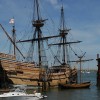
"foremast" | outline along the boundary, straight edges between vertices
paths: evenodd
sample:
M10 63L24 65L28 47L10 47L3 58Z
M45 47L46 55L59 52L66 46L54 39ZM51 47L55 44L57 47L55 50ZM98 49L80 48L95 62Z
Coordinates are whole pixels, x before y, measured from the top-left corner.
M80 43L81 41L72 42L68 42L67 40L67 36L69 33L70 29L66 28L65 23L64 10L63 5L61 8L61 12L60 25L59 34L60 38L60 42L59 43L51 44L49 45L57 45L61 48L62 46L62 59L61 64L64 65L69 64L69 58L68 49L68 45L75 43ZM59 54L60 54L60 53L59 52ZM57 57L57 59L58 59L58 58Z
M66 28L65 25L64 10L62 5L61 10L61 17L60 28L59 32L60 30L61 39L63 48L63 52L62 63L64 66L66 63L66 53L68 53L67 49L65 45L66 42L67 44L67 38L66 38L68 34L69 30L69 29ZM68 58L68 57L67 56L67 58Z

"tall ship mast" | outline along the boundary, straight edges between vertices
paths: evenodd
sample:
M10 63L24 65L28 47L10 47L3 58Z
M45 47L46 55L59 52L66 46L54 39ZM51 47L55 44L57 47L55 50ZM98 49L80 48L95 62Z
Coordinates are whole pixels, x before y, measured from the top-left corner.
M16 47L15 49L16 41L16 33L14 32L16 32L15 28L15 24L13 22L12 24L12 28L13 26L12 32L12 36L14 44L14 45L13 49L14 47L13 54L14 55L16 56ZM14 19L13 18L13 20L14 20Z
M62 53L61 58L61 60L59 60L60 64L65 65L71 65L69 63L69 59L68 46L71 44L75 43L79 43L82 41L68 42L67 37L69 33L70 29L66 28L64 14L64 9L62 5L61 9L61 13L60 26L59 32L60 38L60 42L59 43L51 44L50 43L51 47L53 45L58 46L58 49L61 49L57 51L60 51L56 54L59 55L61 54L59 53ZM58 57L57 59L59 59ZM63 52L60 52L61 51Z
M60 72L65 72L63 70L69 71L71 73L67 74L69 73L65 74L70 76L69 77L68 81L66 81L67 84L68 83L72 82L73 84L73 82L77 83L77 70L76 69L72 69L70 65L70 58L69 60L70 56L69 58L68 46L75 43L79 43L82 41L68 42L67 37L69 33L70 29L67 28L65 24L64 11L63 5L61 8L61 12L60 25L59 32L60 38L59 36L60 39L58 43L49 44L49 46L58 46L57 56L56 54L55 59L55 61L56 59L59 64L55 66L55 65L51 67L52 71L53 69L55 73L57 71L58 72L62 71ZM59 84L61 84L63 83L59 82ZM65 83L64 81L63 85L64 83L65 85ZM55 62L56 64L56 61ZM62 80L63 82L63 79Z
M46 87L52 87L57 86L60 84L58 83L66 84L64 83L69 83L71 78L71 81L76 82L77 77L77 71L75 68L73 69L69 66L68 59L68 54L66 46L68 46L68 44L74 43L78 43L81 41L73 42L68 42L66 36L68 35L69 29L68 30L65 26L64 11L63 6L61 9L61 21L60 32L58 35L54 36L43 37L42 30L41 28L44 26L44 21L45 23L46 19L42 19L42 18L40 15L40 9L39 0L34 0L34 17L33 15L32 25L34 29L34 33L31 39L24 40L20 40L16 43L20 42L24 42L23 43L29 42L31 43L31 47L29 49L29 55L27 58L27 62L19 61L17 61L15 55L16 54L15 52L13 57L13 55L3 54L5 53L0 53L0 58L1 66L6 73L6 74L10 81L10 83L8 82L10 84L21 84L37 86L42 86L43 88L44 84ZM56 66L51 66L49 69L48 64L48 62L46 58L46 54L45 52L43 43L44 41L45 40L53 38L58 38L56 37L60 37L60 43L52 44L49 45L58 45L62 46L62 50L63 54L62 57L62 61L60 61L56 56L56 58L60 63L60 65ZM33 63L32 59L35 58L33 54L34 44L35 43L37 43L38 50L38 60L37 64ZM15 42L9 35L5 30L2 25L0 25L4 32L10 40L14 46L20 53L23 57L25 56L21 53L20 49L16 46ZM13 28L13 34L15 31L14 26Z
M43 43L43 41L47 38L43 37L43 36L41 28L44 26L44 22L47 20L43 20L41 16L40 17L40 12L39 1L38 0L34 0L34 13L33 18L32 25L34 29L34 33L32 39L24 40L18 42L31 42L32 45L30 46L32 47L35 45L33 44L37 42L38 50L38 65L39 67L43 66L47 68L48 68L47 64L45 65L43 65L42 61L43 57L47 57L45 55L45 52L42 50L44 50L43 46L44 48ZM33 49L32 49L29 51L30 53L29 57L30 56L29 58L34 58L32 57L33 53L32 55L33 51ZM44 52L44 56L43 54Z

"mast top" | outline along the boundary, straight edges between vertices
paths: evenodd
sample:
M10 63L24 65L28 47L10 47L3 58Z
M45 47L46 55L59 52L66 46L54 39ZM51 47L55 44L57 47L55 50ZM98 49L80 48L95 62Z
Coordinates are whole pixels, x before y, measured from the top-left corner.
M67 35L70 30L71 29L67 29L65 25L65 23L64 10L63 6L62 4L61 11L61 16L60 23L60 27L59 32L60 30L60 34L62 37L66 37L64 36Z
M33 27L39 28L44 26L44 22L48 19L43 20L41 16L39 2L39 0L34 0L34 8L33 19L32 23Z

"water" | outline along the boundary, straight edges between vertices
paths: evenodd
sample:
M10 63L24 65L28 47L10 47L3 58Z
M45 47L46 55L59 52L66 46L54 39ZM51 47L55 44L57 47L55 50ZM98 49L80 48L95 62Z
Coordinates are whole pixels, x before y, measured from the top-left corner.
M43 93L49 97L46 98L42 100L100 100L100 90L96 85L96 72L92 72L89 74L84 74L86 73L82 74L83 78L83 81L91 81L91 85L92 84L89 89L58 89L56 88L48 90L46 93ZM19 100L21 99L14 98L11 100ZM29 99L24 99L27 100L31 100ZM8 99L6 100L10 100L12 99Z
M99 94L100 90L97 89L96 86L92 86L92 87L89 88L91 89L75 89L63 90L59 90L55 89L50 91L47 93L48 97L48 98L44 100L100 100L100 95Z
M86 74L87 73L82 74L83 80L84 81L91 81L91 85L89 89L53 89L49 90L46 94L48 97L48 98L44 100L100 100L100 90L98 87L97 89L96 82L96 72L91 72L89 75L88 73Z

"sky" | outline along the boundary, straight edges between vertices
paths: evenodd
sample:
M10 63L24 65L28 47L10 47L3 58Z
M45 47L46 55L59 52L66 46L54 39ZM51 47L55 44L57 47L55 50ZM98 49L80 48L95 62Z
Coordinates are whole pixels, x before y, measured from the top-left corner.
M70 28L71 30L69 33L69 40L75 41L79 40L82 41L81 43L74 45L73 46L78 54L80 56L86 52L85 57L82 59L94 59L93 61L87 62L86 63L87 65L85 66L90 66L90 68L95 69L97 69L97 60L96 62L97 54L99 54L100 52L100 0L40 0L41 12L41 17L42 15L44 19L48 19L46 23L46 28L44 28L44 30L45 35L48 35L46 32L49 32L45 30L45 29L49 30L50 33L49 34L50 35L56 34L57 30L58 31L60 20L60 9L63 4L64 8L66 24L66 27ZM33 0L0 0L0 24L2 24L2 25L9 34L11 34L11 31L12 27L10 23L9 25L9 21L12 17L13 18L15 19L15 23L17 38L22 38L22 34L25 33L26 37L30 31L33 13ZM1 48L7 47L7 42L3 42L2 42L6 37L0 29L0 36L1 34L0 41L0 45L4 44L3 45ZM1 52L3 52L2 50Z

